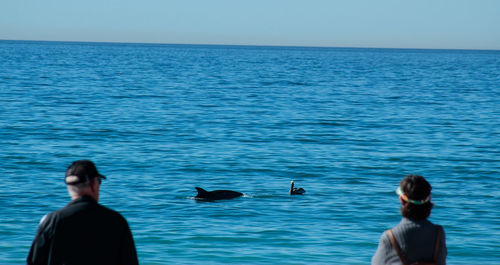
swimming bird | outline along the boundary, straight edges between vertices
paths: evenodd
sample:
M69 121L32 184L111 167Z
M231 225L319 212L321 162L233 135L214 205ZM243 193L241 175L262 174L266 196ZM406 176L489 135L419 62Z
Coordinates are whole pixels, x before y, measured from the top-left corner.
M290 192L289 190L290 195L301 195L305 193L305 190L302 188L295 188L294 186L294 182L292 179L291 183Z
M231 199L243 196L243 194L239 192L228 190L221 190L207 191L202 188L198 187L195 187L198 192L198 193L195 197L195 199L202 200L216 200Z

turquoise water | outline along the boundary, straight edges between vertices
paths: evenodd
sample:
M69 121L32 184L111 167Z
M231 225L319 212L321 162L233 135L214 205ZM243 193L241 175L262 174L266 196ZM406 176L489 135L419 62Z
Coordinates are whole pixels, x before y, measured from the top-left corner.
M450 264L500 264L500 189L500 51L301 48L294 47L208 46L34 42L0 41L0 264L23 264L40 219L44 214L64 206L69 200L63 181L64 171L72 160L90 158L108 178L102 185L101 203L122 213L130 223L142 264L368 264L376 249L381 233L399 222L398 201L394 192L400 179L410 173L424 175L433 186L433 200L436 205L430 219L445 227ZM232 189L245 193L244 197L228 201L200 202L193 200L196 185L208 189ZM290 180L307 191L303 196L288 196Z

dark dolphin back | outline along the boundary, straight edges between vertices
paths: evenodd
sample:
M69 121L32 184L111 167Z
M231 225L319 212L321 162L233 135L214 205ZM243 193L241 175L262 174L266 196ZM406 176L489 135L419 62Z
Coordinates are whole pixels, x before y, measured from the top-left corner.
M201 188L197 187L196 188L198 192L197 196L194 198L200 199L213 200L230 199L242 196L243 194L239 192L228 190L219 190L211 191L209 192Z
M239 197L243 195L242 193L234 191L228 190L217 190L210 192L210 194L214 199L229 199Z

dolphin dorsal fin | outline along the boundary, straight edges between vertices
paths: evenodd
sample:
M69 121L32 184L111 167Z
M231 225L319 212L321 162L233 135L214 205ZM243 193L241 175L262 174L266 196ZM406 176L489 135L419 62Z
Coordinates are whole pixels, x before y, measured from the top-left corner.
M200 195L208 193L207 191L202 188L198 187L196 187L194 188L198 191L198 195Z

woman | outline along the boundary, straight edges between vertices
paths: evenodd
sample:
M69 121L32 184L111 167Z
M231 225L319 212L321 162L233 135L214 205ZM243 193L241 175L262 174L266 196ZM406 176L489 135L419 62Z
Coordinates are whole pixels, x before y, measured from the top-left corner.
M422 176L414 175L407 175L400 183L396 192L399 196L401 207L402 220L397 226L392 229L385 231L382 235L376 252L372 259L372 265L393 264L412 264L416 262L433 262L436 264L446 264L446 259L447 253L444 230L441 226L435 225L426 219L430 216L433 205L431 202L431 186Z

